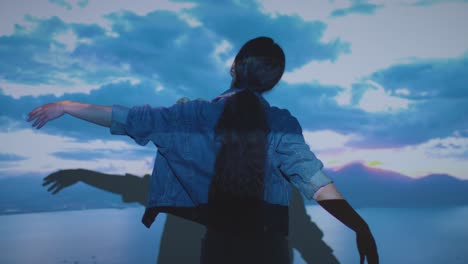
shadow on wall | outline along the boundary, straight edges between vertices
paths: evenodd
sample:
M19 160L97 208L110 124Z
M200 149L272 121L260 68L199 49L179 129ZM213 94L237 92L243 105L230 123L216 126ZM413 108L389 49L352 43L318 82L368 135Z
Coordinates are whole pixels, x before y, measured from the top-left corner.
M82 169L72 169L70 170L61 170L45 177L43 185L47 185L52 184L49 189L54 195L64 188L70 187L78 182L83 182L94 187L123 196L122 199L126 203L137 202L144 206L146 205L150 181L150 175L147 174L143 177L127 174L123 175L113 175ZM334 264L339 263L337 259L333 254L332 249L322 240L323 236L322 232L310 218L306 211L303 199L299 192L296 188L293 188L289 210L289 236L290 256L293 257L293 248L298 251L307 264ZM201 241L206 228L202 225L167 213L167 216L162 236L157 264L188 263L199 263L200 255Z

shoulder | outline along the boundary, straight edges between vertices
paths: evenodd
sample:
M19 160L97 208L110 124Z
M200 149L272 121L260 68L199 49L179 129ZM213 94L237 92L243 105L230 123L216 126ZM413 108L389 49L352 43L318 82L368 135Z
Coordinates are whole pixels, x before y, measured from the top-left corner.
M200 98L192 100L184 97L177 101L177 103L171 106L178 117L183 119L196 120L207 119L215 113L219 111L216 111L220 109L220 102L213 102Z
M289 132L302 133L302 127L301 127L299 122L295 116L291 114L291 113L288 109L276 107L277 106L271 106L269 109L269 118L271 121L270 125L271 123L272 128L276 128L279 132L283 132L284 133Z

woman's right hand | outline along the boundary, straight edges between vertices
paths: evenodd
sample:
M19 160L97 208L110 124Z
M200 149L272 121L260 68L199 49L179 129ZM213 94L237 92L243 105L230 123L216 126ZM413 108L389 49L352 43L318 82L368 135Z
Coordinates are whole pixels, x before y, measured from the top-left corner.
M364 260L367 259L367 263L370 264L377 264L379 263L379 259L375 240L370 230L365 230L367 231L361 231L357 233L356 234L356 240L359 253L360 257L360 264L364 264Z
M61 116L65 113L64 106L64 104L68 101L59 101L61 102L57 102L45 104L34 109L28 114L28 118L27 120L28 122L33 120L36 119L36 120L32 125L32 127L36 127L38 130L48 122Z

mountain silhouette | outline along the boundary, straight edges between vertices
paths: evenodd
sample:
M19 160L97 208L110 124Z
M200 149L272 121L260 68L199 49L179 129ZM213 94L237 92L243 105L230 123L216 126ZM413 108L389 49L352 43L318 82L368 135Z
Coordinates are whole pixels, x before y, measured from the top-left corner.
M333 179L335 184L340 191L353 206L364 207L420 207L443 206L455 206L468 204L468 181L456 178L447 174L431 174L424 177L415 179L402 174L387 170L368 167L361 163L356 162L347 165L335 170L325 170Z
M335 184L348 201L355 207L420 207L468 205L468 180L462 180L447 174L433 174L417 179L392 171L368 167L361 163L351 163L334 170L326 169L325 172L333 179ZM0 178L0 214L64 210L79 210L95 208L115 208L136 207L140 205L136 202L126 201L126 197L109 192L103 192L96 188L80 182L73 188L68 189L53 196L42 185L43 176L30 175L26 176L6 177ZM315 201L305 200L307 204L315 204Z

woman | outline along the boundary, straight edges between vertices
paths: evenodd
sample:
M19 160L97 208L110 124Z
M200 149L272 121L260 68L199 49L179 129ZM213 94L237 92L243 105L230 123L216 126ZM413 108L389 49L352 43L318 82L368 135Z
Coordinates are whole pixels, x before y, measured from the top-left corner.
M375 241L366 223L352 208L334 186L333 182L322 170L323 164L309 149L303 138L301 126L288 111L270 106L261 94L272 89L281 78L285 67L285 57L281 48L271 38L259 37L246 42L236 56L231 69L232 82L230 89L211 101L197 100L179 103L169 107L136 106L129 108L118 105L108 106L99 106L67 101L46 104L30 112L28 121L36 119L32 126L40 128L50 121L67 113L75 117L110 128L110 133L118 135L128 135L141 145L146 145L150 140L159 148L152 176L148 203L142 223L149 227L159 212L171 213L202 223L207 227L202 246L201 263L288 263L288 208L292 182L308 199L314 199L325 209L350 228L355 231L361 264L366 257L369 263L379 263Z

